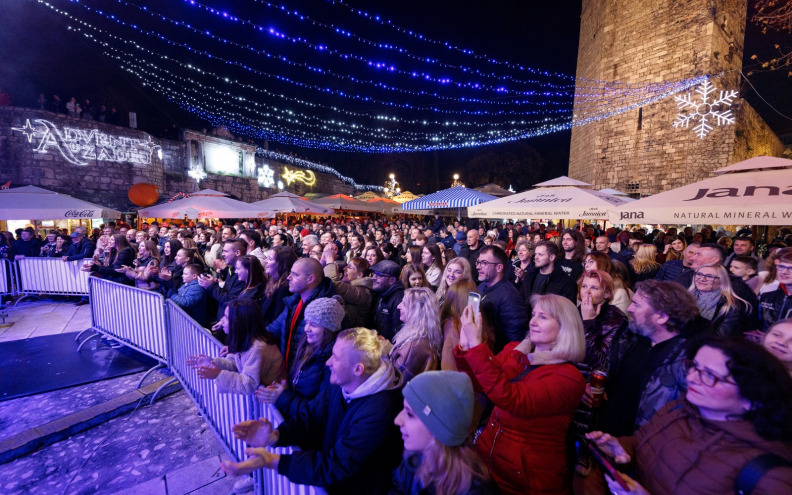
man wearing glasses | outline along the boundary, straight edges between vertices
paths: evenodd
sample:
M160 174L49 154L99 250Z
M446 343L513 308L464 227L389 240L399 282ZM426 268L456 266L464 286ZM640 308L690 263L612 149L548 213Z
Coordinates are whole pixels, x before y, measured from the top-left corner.
M522 298L514 286L504 276L508 261L506 253L499 247L491 245L483 247L475 263L481 281L477 289L482 297L480 307L482 315L491 324L495 331L495 353L500 352L508 342L524 340L528 324L528 317Z
M768 328L777 321L783 320L792 317L792 301L790 301L790 295L792 292L792 248L789 247L778 250L775 254L775 261L776 279L779 283L779 287L774 291L766 292L761 295L760 304L760 328L763 332L767 332Z
M404 296L405 288L399 279L400 269L398 264L389 260L384 260L375 264L371 269L371 275L373 279L372 291L379 294L374 320L374 327L378 333L388 340L392 339L401 327L400 311L398 307Z

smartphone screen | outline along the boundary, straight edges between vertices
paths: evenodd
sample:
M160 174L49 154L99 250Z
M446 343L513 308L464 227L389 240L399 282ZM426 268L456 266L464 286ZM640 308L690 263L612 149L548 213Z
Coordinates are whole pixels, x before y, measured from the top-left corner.
M586 439L586 443L594 459L600 464L604 471L622 487L626 490L630 489L628 484L621 474L611 463L607 456L593 441Z
M480 313L480 304L481 298L480 294L474 292L470 292L468 298L468 305L472 306L475 315L476 314Z

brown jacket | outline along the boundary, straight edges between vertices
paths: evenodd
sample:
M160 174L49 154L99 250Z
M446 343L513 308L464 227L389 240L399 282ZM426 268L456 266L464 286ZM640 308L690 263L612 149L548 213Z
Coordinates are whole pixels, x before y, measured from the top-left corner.
M405 383L409 381L415 376L425 371L431 371L439 369L440 357L437 352L434 352L426 339L412 339L391 348L389 355L391 362L398 371L402 374Z
M710 421L703 419L696 407L682 399L670 403L656 413L654 417L631 437L623 437L618 440L636 461L638 480L652 495L720 495L734 493L733 485L737 476L747 463L762 454L774 453L792 462L792 445L760 437L750 422L744 420L726 421ZM753 490L754 495L792 493L792 468L776 468L766 472Z
M336 264L332 263L325 266L323 270L326 277L331 279L337 295L341 296L344 301L345 318L343 328L357 327L361 326L371 328L373 309L373 299L371 290L373 282L372 278L360 278L352 281L351 283L343 282Z

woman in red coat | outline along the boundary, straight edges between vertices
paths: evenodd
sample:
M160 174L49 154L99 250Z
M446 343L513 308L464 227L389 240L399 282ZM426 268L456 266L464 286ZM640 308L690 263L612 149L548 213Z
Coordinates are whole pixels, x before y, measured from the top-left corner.
M575 306L566 298L555 295L536 295L531 298L532 314L528 334L522 342L508 344L496 357L482 341L481 318L468 305L463 313L459 347L455 351L458 370L468 372L478 390L483 391L495 407L475 446L487 465L493 479L504 494L570 494L570 471L567 464L567 432L585 388L585 381L573 363L581 361L585 354L585 341L582 320Z

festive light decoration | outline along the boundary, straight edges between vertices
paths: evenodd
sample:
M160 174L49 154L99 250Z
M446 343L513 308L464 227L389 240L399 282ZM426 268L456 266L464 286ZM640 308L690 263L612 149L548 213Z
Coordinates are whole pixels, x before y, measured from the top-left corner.
M454 175L453 173L453 180L451 185L452 189L454 187L464 187L464 183L462 182L461 182L459 174L455 173Z
M288 185L290 185L294 182L300 182L310 187L316 185L316 175L311 171L295 170L291 170L287 167L284 166L282 176Z
M36 126L32 125L30 119L26 119L25 125L21 127L11 127L12 130L23 133L29 143L33 143L34 138L38 140L34 148L34 152L46 154L54 147L67 162L77 165L88 165L89 161L127 162L147 165L151 163L152 153L161 147L154 143L151 137L147 135L145 140L103 133L96 129L84 129L73 127L58 128L54 123L43 119L34 119Z
M694 91L701 95L699 102L694 101L691 93L674 97L680 112L674 122L673 126L687 128L692 120L699 122L693 129L702 140L714 127L708 123L711 118L715 119L718 126L735 123L730 107L720 111L719 107L731 105L733 99L738 96L738 92L733 90L725 92L721 90L718 98L710 102L711 94L717 90L707 79ZM690 113L685 112L689 107Z
M192 178L193 178L196 182L201 183L199 182L207 177L207 173L203 170L198 168L191 168L188 172L188 176Z
M394 173L390 173L388 178L389 179L385 181L384 192L388 198L392 198L394 195L398 195L401 191L398 181L396 181Z
M258 182L262 187L269 188L273 187L275 183L275 179L274 172L269 166L265 164L258 171Z

